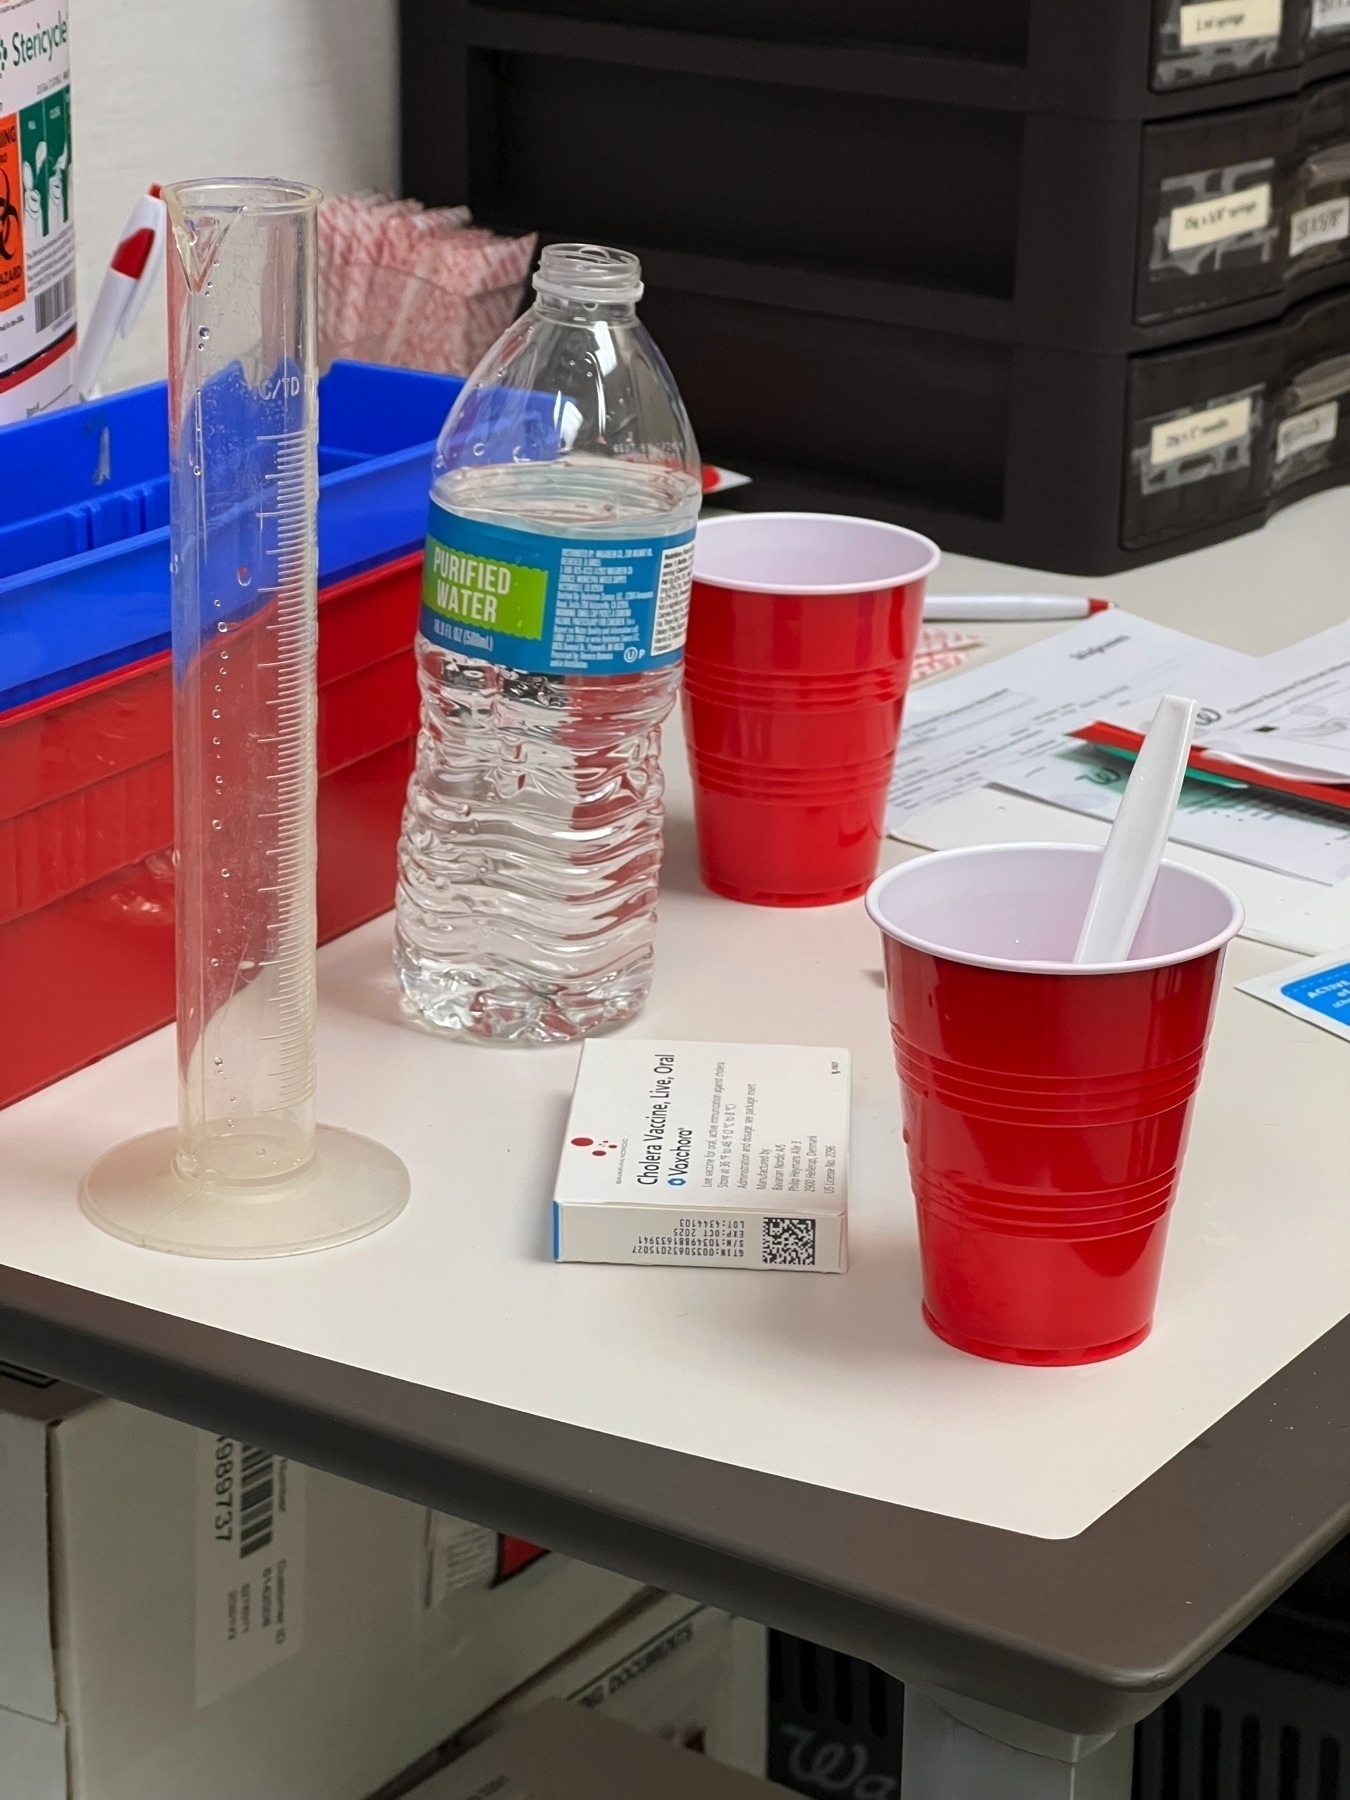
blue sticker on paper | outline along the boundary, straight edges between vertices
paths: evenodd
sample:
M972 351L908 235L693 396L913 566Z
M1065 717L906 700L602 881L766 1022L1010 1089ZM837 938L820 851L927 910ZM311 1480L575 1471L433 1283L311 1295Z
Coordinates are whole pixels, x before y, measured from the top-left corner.
M1280 994L1310 1010L1321 1014L1343 1025L1350 1026L1350 963L1345 963L1281 984Z
M685 641L695 532L625 540L571 539L481 523L449 511L433 500L426 548L420 629L424 637L464 656L527 672L554 674L624 674L664 668L679 662Z

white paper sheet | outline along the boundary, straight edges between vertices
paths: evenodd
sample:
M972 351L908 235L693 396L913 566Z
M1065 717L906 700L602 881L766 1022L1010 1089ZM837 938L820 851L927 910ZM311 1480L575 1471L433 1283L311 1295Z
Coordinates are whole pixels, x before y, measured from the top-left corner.
M1329 886L1350 878L1350 817L1295 808L1251 789L1222 787L1214 783L1189 780L1184 784L1170 842L1189 846ZM1126 760L1084 746L1065 746L1027 764L995 785L1068 810L1108 821L1114 820L1131 766Z
M1308 779L1323 775L1334 781L1350 782L1350 625L1348 621L1277 652L1230 667L1209 661L1198 674L1203 684L1195 696L1203 705L1195 740L1204 747ZM1103 716L1137 730L1144 729L1151 715L1140 697L1122 698Z
M1299 954L1318 955L1350 943L1350 880L1332 887L1182 845L1169 846L1169 858L1222 880L1238 894L1246 913L1241 936ZM983 787L910 818L896 836L924 849L941 850L984 844L1046 842L1103 844L1109 828L1108 822L993 787Z
M1114 716L1141 701L1150 709L1162 691L1194 692L1256 660L1115 609L1090 618L1053 637L910 696L888 802L887 829L893 836L908 818L988 783L1015 775L1021 767L1061 748L1067 732L1104 715Z

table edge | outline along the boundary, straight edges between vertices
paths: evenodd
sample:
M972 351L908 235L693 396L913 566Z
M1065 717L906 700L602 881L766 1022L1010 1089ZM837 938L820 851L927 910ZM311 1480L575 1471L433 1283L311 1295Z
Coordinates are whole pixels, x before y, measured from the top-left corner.
M0 1357L197 1426L247 1436L325 1470L498 1528L864 1658L907 1680L922 1679L1069 1731L1100 1732L1131 1724L1158 1705L1350 1527L1350 1319L1343 1321L1074 1539L1039 1539L753 1471L403 1382L0 1266Z

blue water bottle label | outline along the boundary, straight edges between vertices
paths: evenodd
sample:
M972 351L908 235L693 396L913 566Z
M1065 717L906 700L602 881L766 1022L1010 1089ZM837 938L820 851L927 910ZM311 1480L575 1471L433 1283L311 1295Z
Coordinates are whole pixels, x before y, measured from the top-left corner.
M559 675L609 675L660 669L679 662L685 640L694 548L694 528L678 535L605 540L556 537L474 521L449 511L432 500L426 552L420 628L426 638L460 654L522 671Z

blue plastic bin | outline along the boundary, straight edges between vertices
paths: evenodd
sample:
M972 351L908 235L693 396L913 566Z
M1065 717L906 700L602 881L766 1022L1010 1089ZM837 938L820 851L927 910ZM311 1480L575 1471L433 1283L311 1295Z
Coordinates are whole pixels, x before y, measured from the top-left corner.
M0 712L158 652L169 645L167 400L164 384L155 384L0 430ZM424 539L433 442L462 384L458 378L339 361L319 383L319 577L324 586L417 549Z

